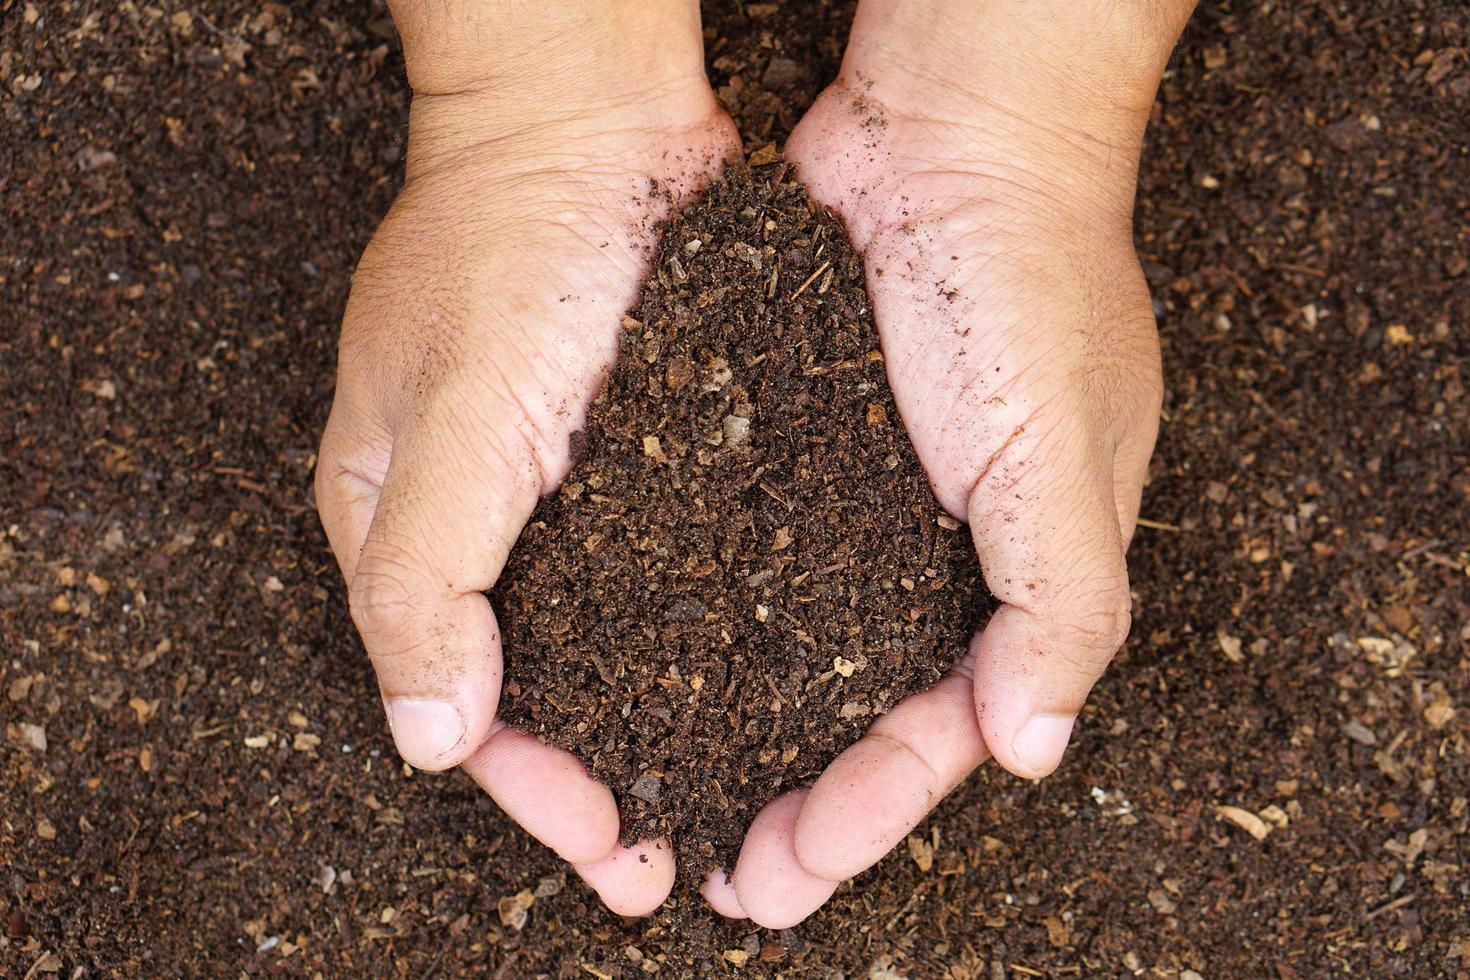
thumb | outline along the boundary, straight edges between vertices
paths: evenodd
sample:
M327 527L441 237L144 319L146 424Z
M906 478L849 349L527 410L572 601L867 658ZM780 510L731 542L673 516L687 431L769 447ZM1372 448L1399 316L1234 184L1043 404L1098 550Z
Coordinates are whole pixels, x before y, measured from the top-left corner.
M493 584L539 496L542 478L527 444L507 421L444 417L445 411L432 407L396 439L375 508L360 545L354 547L350 506L334 507L323 499L323 516L342 512L342 563L347 573L350 611L375 669L396 746L405 760L419 769L442 770L458 765L489 736L498 701L502 674L500 635L494 614L483 592ZM330 477L324 481L329 499L333 493Z
M1001 766L1021 777L1040 778L1052 772L1060 762L1082 704L1129 632L1131 603L1113 477L1112 449L1085 421L1074 418L1029 441L1023 453L998 459L975 486L967 503L970 526L990 590L1003 604L972 643L977 716L987 748Z

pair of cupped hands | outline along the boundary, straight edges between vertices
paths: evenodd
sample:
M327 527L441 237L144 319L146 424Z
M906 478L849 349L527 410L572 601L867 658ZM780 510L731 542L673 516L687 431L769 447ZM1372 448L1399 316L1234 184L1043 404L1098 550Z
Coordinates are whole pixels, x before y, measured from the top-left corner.
M1002 604L948 676L883 716L812 785L771 801L752 823L735 867L708 876L703 895L717 912L776 929L796 924L901 841L941 799L987 758L1022 778L1044 778L1058 765L1085 697L1129 631L1130 597L1125 559L1157 430L1162 386L1154 315L1131 241L1131 204L1144 125L1176 26L1148 46L1142 24L1124 23L1041 44L1036 32L1060 29L1044 16L1094 5L1061 0L970 5L961 31L945 21L946 0L863 0L840 76L818 99L783 148L814 199L840 216L861 255L897 407L942 508L969 526L990 588ZM673 0L573 2L534 14L523 4L465 7L400 0L394 6L414 91L405 185L358 265L342 331L337 391L320 452L315 495L402 758L419 769L462 768L524 829L564 858L616 913L649 914L668 896L676 871L668 841L621 847L616 799L571 756L497 720L503 656L489 590L536 503L569 473L569 441L617 354L620 316L633 305L655 254L658 222L742 155L738 134L704 77L697 7Z

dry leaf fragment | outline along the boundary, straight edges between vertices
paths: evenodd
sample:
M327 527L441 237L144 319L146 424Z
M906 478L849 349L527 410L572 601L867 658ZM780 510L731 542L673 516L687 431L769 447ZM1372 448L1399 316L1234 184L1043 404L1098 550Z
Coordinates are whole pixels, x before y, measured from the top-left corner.
M929 842L918 836L910 836L907 842L909 855L914 861L921 872L927 872L931 870L934 860L934 848Z
M774 144L768 144L753 151L748 160L749 166L754 167L766 166L778 162L779 156Z
M1217 633L1217 640L1220 648L1228 660L1237 664L1243 662L1242 641L1237 637L1225 633L1222 627Z
M1244 830L1257 840L1264 840L1270 832L1270 827L1257 815L1247 810L1233 806L1217 806L1216 811L1218 815L1240 828Z
M666 366L665 379L666 386L673 391L677 391L685 387L694 380L695 372L693 363L687 356L675 355L670 358Z
M156 711L157 701L150 702L142 698L135 697L128 700L128 707L135 712L139 725L145 725Z
M1342 725L1342 732L1352 740L1367 746L1376 745L1378 740L1376 733L1356 719L1350 719Z
M55 974L60 972L63 965L61 959L55 954L46 950L32 965L24 976L29 977L34 977L42 973Z
M637 778L629 790L630 795L649 804L658 804L662 787L660 778L650 773L644 773Z
M1290 822L1288 815L1281 807L1275 804L1270 804L1259 812L1259 816L1270 824L1282 829L1286 828Z
M504 896L498 900L497 909L499 917L503 925L517 932L522 930L528 921L528 910L535 901L534 893L528 889L512 896Z
M1149 891L1147 897L1150 904L1160 915L1173 915L1177 910L1177 906L1167 892L1162 889L1157 889Z
M795 540L788 527L783 526L775 532L772 548L772 550L779 551L784 550Z
M1393 640L1380 637L1367 636L1358 638L1356 642L1369 662L1384 668L1385 675L1389 677L1397 677L1401 675L1410 660L1416 656L1417 651L1412 645L1401 639Z
M522 930L528 921L528 914L526 910L514 902L514 898L502 898L498 904L498 911L502 924L508 928L518 932Z
M13 680L8 688L7 695L10 701L18 703L25 700L28 696L34 683L44 675L26 675Z
M1442 698L1429 705L1423 712L1423 716L1432 729L1441 729L1458 714L1451 701L1446 698Z
M744 950L738 949L731 949L723 952L722 956L725 960L738 967L742 967L747 963L750 958L750 954Z
M1049 916L1042 920L1048 935L1048 941L1054 946L1060 948L1070 945L1071 939L1070 930L1062 920L1056 916Z

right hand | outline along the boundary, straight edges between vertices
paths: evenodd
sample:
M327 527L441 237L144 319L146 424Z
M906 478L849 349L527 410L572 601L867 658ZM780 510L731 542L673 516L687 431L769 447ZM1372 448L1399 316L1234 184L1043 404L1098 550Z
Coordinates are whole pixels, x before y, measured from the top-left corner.
M633 305L655 249L659 218L701 188L740 148L733 124L718 106L702 72L697 10L678 18L664 10L643 58L661 71L615 57L620 46L648 45L650 33L620 30L623 40L577 36L575 23L541 46L518 40L536 59L519 71L502 59L494 79L426 79L421 21L397 8L415 89L405 185L357 268L342 330L336 394L320 451L315 493L325 529L348 585L351 613L371 658L399 753L418 769L441 770L461 765L515 821L573 865L616 913L645 914L660 905L673 883L674 859L666 841L620 847L617 803L571 755L496 721L503 665L495 615L485 597L540 496L554 489L570 469L569 441L616 356L620 316ZM600 17L577 6L585 30Z

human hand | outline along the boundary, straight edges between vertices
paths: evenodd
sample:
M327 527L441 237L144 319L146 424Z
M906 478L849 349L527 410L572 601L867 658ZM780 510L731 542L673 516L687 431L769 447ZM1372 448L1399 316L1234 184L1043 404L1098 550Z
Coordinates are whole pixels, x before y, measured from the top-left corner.
M394 5L414 90L405 186L361 259L344 319L336 396L321 447L315 490L323 523L348 585L351 611L373 664L399 753L415 767L440 771L460 764L523 828L570 862L616 913L644 915L664 900L675 876L671 849L658 841L622 848L615 798L571 756L495 720L503 669L496 617L483 593L492 585L538 499L560 482L570 468L569 441L616 356L620 317L633 304L653 253L657 220L706 183L739 148L733 125L717 105L703 73L697 5L686 1L569 3L518 13L511 5L402 1Z
M811 787L774 800L753 822L732 876L712 875L704 891L715 910L773 928L792 926L825 902L839 884L878 861L987 756L1026 779L1047 776L1058 765L1084 699L1128 633L1131 604L1124 553L1135 526L1162 397L1159 349L1151 302L1131 241L1131 212L1142 134L1162 67L1192 4L1177 1L1122 10L1109 3L863 0L840 77L818 100L785 147L815 199L838 212L862 256L894 398L941 507L969 524L989 587L1002 604L950 675L877 720Z

